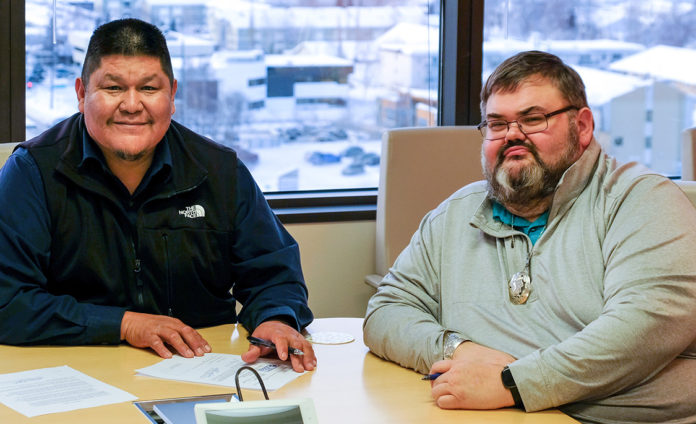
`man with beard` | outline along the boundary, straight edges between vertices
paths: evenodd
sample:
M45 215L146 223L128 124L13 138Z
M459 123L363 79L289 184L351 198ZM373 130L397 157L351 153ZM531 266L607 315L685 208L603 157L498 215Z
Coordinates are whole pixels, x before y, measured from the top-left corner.
M463 187L426 216L369 303L364 326L365 342L375 354L431 376L431 393L438 406L449 409L493 409L513 406L532 411L555 407L584 422L696 422L696 272L696 210L675 184L635 163L621 165L607 155L593 137L594 121L580 76L556 56L532 50L505 60L491 75L482 90L482 164L486 180Z

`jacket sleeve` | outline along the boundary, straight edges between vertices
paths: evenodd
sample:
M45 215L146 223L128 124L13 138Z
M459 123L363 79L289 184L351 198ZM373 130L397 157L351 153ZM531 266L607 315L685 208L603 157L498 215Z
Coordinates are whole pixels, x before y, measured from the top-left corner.
M425 216L409 244L400 254L388 273L381 282L377 293L369 300L364 325L364 343L377 355L422 373L427 373L434 362L442 359L443 349L443 338L445 331L455 331L441 326L441 309L439 305L440 291L440 277L438 265L440 261L440 247L435 241L439 239L439 208ZM468 338L460 333L463 338Z
M8 158L0 173L0 205L4 205L0 217L0 300L0 343L11 344L61 344L65 345L115 343L120 343L120 323L125 310L122 308L81 303L71 296L53 294L49 291L50 277L46 274L50 260L51 233L49 213L47 208L42 180L35 162L25 149L21 148Z
M604 305L600 316L576 334L555 345L534 352L512 363L510 367L528 411L539 410L585 399L599 399L630 389L651 379L683 352L696 354L696 262L693 257L696 246L696 210L675 184L662 178L652 176L635 180L629 192L609 194L604 219L606 226L602 249L605 268L603 286Z
M265 198L246 167L238 159L237 168L236 206L232 252L233 285L232 294L242 305L238 320L249 330L253 331L259 324L270 319L280 319L300 330L312 322L313 316L307 304L308 294L301 268L299 248L296 242L283 226L270 208Z

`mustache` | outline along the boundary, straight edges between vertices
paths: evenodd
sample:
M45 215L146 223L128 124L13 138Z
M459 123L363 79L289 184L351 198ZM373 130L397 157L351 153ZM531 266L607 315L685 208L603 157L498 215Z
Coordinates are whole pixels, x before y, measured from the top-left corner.
M519 146L526 147L532 155L538 162L539 160L538 152L536 148L532 143L528 143L521 139L515 139L507 142L502 146L498 152L497 156L497 160L496 167L502 164L505 158L505 153L508 149Z

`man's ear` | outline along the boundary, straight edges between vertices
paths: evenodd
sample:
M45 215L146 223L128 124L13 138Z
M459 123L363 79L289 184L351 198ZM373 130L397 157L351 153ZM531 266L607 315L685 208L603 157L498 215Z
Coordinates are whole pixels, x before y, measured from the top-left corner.
M173 81L171 93L171 115L173 115L174 114L176 109L175 104L175 97L178 86L178 82L175 78Z
M579 142L583 149L584 150L590 143L593 137L594 125L594 120L592 112L589 107L582 107L577 113L575 118L577 125Z
M75 81L75 89L78 101L78 108L80 112L84 114L84 103L86 92L86 88L81 78L77 77Z

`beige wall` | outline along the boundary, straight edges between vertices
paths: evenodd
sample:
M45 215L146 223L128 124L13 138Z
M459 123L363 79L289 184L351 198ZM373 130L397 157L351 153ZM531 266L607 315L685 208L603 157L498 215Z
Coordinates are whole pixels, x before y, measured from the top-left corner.
M375 221L352 221L344 222L297 224L289 224L285 227L297 241L300 247L302 265L309 292L309 304L316 318L331 317L363 317L367 302L375 290L364 283L364 277L375 271Z

